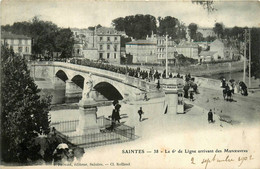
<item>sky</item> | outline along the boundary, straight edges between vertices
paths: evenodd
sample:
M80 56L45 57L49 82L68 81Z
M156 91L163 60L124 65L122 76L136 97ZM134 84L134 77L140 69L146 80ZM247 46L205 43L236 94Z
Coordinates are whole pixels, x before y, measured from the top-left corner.
M78 0L2 0L1 5L1 25L12 24L15 22L31 20L34 16L38 16L41 20L51 21L61 27L68 28L66 27L75 28L85 28L99 24L110 27L113 19L130 15L143 14L149 14L157 17L162 16L160 17L171 16L177 18L187 26L191 23L195 23L202 27L213 27L216 22L222 23L227 27L241 26L256 27L260 27L260 1L227 1L223 2L223 0L214 3L214 7L218 10L209 14L202 6L191 3L189 0L161 1L154 1L150 0L142 1L122 1Z

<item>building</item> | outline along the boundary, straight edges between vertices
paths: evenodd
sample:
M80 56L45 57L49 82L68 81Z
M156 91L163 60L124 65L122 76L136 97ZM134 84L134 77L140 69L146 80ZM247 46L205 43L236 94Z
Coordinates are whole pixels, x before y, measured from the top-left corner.
M217 59L217 55L218 56L216 51L201 51L199 55L198 63L199 61L199 63L206 62L211 62L215 60L216 57Z
M126 54L131 54L133 57L133 63L164 63L166 59L166 37L162 36L157 36L152 34L151 37L148 37L144 40L137 40L130 42L129 41L126 45ZM169 63L174 63L176 54L181 54L185 56L186 57L192 58L197 60L199 56L198 55L198 45L192 42L183 41L181 42L177 45L172 39L168 38L167 51L167 56Z
M208 61L227 60L237 60L241 59L241 58L238 47L237 48L235 43L229 42L227 40L223 40L217 39L216 40L212 42L209 46L210 46L209 51L203 51L200 53L200 57L199 61L203 61L201 62Z
M197 46L201 48L201 50L208 50L211 43L212 42L202 41L194 41L193 44L199 45Z
M176 47L176 52L179 54L181 54L186 57L198 60L199 57L198 52L198 45L196 43L184 41L181 41Z
M105 60L112 63L120 63L120 52L121 46L120 48L121 38L121 33L115 30L114 28L101 27L97 29L95 33L96 39L97 49L98 55L98 59Z
M161 63L165 62L166 58L166 37L162 37L158 36L157 39L157 58L160 63ZM171 39L168 39L167 50L167 57L169 62L174 62L175 58L174 55L175 57L176 48L177 44Z
M215 60L224 59L225 57L224 52L225 54L224 50L225 52L225 46L223 42L221 40L217 39L211 43L210 46L210 51L218 52L217 53L217 57L212 58Z
M94 30L84 29L72 28L71 31L73 32L74 38L76 42L78 41L82 43L87 47L89 48L94 47L94 40L95 42L94 34Z
M32 39L29 37L22 35L17 35L5 32L1 32L1 44L4 45L4 44L7 45L8 48L13 49L14 53L18 54L22 56L27 59L30 59L31 54L32 50Z
M133 58L132 63L153 63L157 62L157 57L156 53L157 49L157 41L155 37L153 35L151 38L147 37L146 39L142 40L137 40L130 42L126 43L126 54L128 54L132 55Z
M72 31L74 35L75 41L76 42L74 46L74 56L79 57L83 57L92 60L105 60L112 63L120 63L120 50L121 36L122 32L117 31L113 28L101 27L99 28L94 30L73 28Z
M93 58L97 59L97 56L93 56L93 50L96 49L97 51L96 45L97 47L96 42L95 32L94 30L84 29L72 28L71 30L73 33L74 38L75 42L74 47L74 51L73 53L75 57L83 57L85 56L89 58ZM95 54L97 53L95 52L94 52Z
M202 34L203 38L205 38L209 36L211 37L215 37L216 35L214 31L213 32L213 28L199 28L198 27L197 32L200 32Z

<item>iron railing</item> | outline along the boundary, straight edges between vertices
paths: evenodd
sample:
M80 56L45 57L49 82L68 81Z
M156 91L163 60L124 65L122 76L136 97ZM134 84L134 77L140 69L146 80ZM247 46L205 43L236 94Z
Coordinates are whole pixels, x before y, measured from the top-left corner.
M130 127L121 123L116 125L116 127L112 130L108 129L111 127L112 122L110 119L106 118L102 116L97 119L97 123L100 129L100 133L77 135L76 130L80 120L63 121L50 123L52 128L54 127L56 131L56 135L57 134L63 137L61 138L67 139L67 141L77 146L87 148L105 145L111 144L115 144L130 141L136 139L137 137L135 134L135 129L134 127Z

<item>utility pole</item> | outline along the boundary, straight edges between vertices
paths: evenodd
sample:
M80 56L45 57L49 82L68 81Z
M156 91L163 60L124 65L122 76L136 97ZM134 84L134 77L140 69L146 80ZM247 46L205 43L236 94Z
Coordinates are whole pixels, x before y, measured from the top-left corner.
M246 72L246 64L247 60L246 56L247 50L247 29L245 29L244 39L245 37L244 42L244 62L243 77L243 82L245 82Z
M251 87L251 29L249 29L249 87Z
M166 78L168 78L168 36L166 33Z

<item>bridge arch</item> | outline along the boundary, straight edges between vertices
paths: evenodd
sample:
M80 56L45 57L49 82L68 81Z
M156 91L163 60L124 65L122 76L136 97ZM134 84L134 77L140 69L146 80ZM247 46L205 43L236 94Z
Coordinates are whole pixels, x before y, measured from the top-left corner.
M82 89L84 88L84 82L85 78L81 75L74 75L76 76L72 77L71 81L73 82Z
M60 70L57 71L55 75L57 76L55 77L57 77L63 81L66 82L67 79L68 81L68 77L66 73L65 71L64 73L64 71L60 69Z
M118 90L115 86L107 82L104 81L102 82L97 83L94 87L95 90L101 94L106 98L109 100L122 100L123 98L123 96Z

